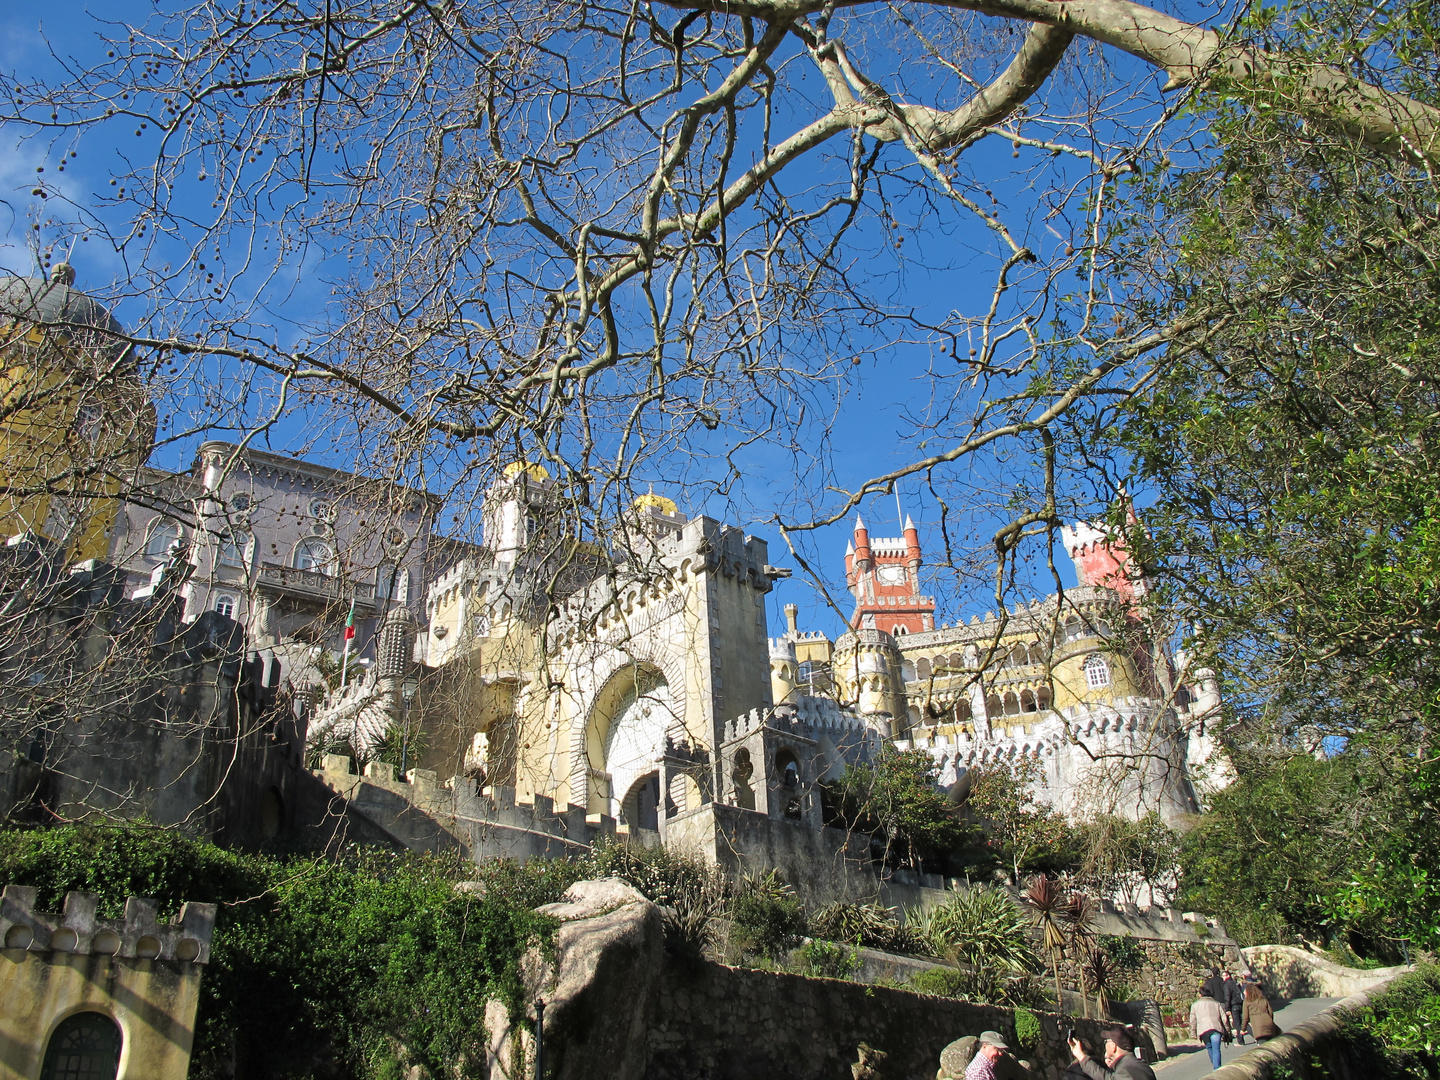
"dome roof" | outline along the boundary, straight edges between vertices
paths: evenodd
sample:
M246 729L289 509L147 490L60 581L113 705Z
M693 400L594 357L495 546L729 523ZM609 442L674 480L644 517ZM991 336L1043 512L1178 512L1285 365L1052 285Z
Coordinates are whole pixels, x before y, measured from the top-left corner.
M503 470L504 478L511 479L523 472L533 481L542 482L550 479L550 473L543 465L536 463L530 463L522 461L515 461L506 465Z
M652 507L667 515L674 516L678 514L678 504L673 500L650 492L636 498L632 504L635 509L642 512Z
M55 267L49 280L38 278L0 277L0 320L23 320L49 324L59 323L93 327L117 335L123 333L122 327L101 304L71 286L74 271L64 263Z

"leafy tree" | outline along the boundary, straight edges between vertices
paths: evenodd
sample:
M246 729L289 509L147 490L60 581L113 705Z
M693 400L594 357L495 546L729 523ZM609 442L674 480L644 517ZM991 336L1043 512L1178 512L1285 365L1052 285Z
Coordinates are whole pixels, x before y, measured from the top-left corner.
M938 788L939 765L932 756L921 750L899 750L887 744L873 764L849 765L832 786L832 793L840 799L842 818L849 827L873 832L882 843L885 862L896 861L918 870L927 861L943 863L959 850L978 846L978 836Z
M987 844L1005 869L1011 884L1018 885L1026 872L1069 869L1075 862L1074 837L1064 815L1038 798L1034 787L1040 777L1039 764L1030 758L1022 758L1012 762L992 762L979 769L967 804L979 817L988 837Z
M1088 419L1112 435L1117 465L1149 500L1145 534L1132 537L1155 575L1151 601L1188 626L1195 658L1222 677L1232 746L1341 754L1331 766L1258 752L1235 791L1215 798L1216 817L1187 846L1187 880L1252 927L1314 936L1344 930L1375 942L1430 940L1435 923L1432 761L1440 731L1440 505L1433 480L1439 463L1434 418L1440 414L1440 205L1434 171L1413 157L1378 154L1327 124L1299 120L1287 108L1298 88L1282 83L1213 102L1216 157L1195 170L1164 169L1138 181L1137 215L1122 226L1137 280L1149 280L1143 320L1195 319L1193 331L1177 336L1139 394ZM1430 4L1404 3L1379 9L1343 0L1318 0L1256 11L1243 30L1317 66L1342 58L1356 75L1406 86L1425 102L1437 100L1440 40ZM1263 865L1225 869L1222 848L1233 840L1232 859L1264 849Z

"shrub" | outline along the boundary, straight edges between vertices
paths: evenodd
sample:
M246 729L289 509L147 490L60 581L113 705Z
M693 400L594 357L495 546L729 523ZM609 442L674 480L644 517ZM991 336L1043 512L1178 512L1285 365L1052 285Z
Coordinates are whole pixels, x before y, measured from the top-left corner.
M1018 1007L1014 1011L1015 1036L1017 1047L1024 1052L1032 1052L1038 1047L1042 1034L1042 1030L1039 1020L1029 1009Z
M661 847L647 847L618 842L595 848L590 858L576 861L576 870L583 877L619 876L663 909L666 945L672 953L693 960L699 958L715 944L716 928L727 909L733 890L723 872L694 856Z
M1127 937L1102 935L1099 939L1099 943L1113 966L1118 972L1133 972L1139 970L1145 964L1146 956L1143 946L1135 939Z
M763 878L746 877L741 883L731 904L732 944L743 953L754 953L773 960L795 948L806 932L807 926L804 910L791 888L773 870Z
M837 979L847 979L859 970L858 950L828 941L812 940L803 945L796 953L797 969L800 974Z
M867 947L896 952L911 953L920 951L926 947L925 942L911 927L900 924L895 911L875 903L861 904L850 902L835 902L821 909L810 918L810 931L813 936L832 941L854 943Z
M975 887L952 895L942 904L923 912L913 913L912 923L936 955L975 967L1011 972L1035 972L1041 969L1028 922L1018 905L1003 890Z
M916 992L971 1001L976 1003L1012 1007L1045 1008L1049 1004L1040 982L1029 973L1003 975L993 970L974 971L947 967L935 967L919 973L911 977L907 988Z

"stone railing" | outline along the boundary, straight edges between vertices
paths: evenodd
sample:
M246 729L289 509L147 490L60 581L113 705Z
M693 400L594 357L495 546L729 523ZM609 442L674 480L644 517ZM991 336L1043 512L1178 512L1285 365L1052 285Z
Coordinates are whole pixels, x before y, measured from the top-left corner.
M330 600L349 599L353 597L357 602L372 606L375 599L375 587L373 583L357 582L341 576L271 564L262 564L258 572L257 581L260 586Z
M1299 948L1281 945L1261 945L1242 950L1243 955L1268 995L1288 999L1307 997L1348 997L1371 989L1398 975L1411 971L1412 967L1403 966L1365 970L1349 968Z

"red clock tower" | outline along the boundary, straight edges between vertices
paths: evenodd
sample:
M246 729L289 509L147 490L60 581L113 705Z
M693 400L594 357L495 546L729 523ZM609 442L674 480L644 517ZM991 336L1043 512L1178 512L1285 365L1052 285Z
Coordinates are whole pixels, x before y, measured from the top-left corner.
M846 555L846 580L857 603L850 621L851 627L883 630L898 635L934 630L935 598L920 593L919 570L922 560L917 529L909 517L905 520L903 537L871 539L861 518L857 515L854 534Z

